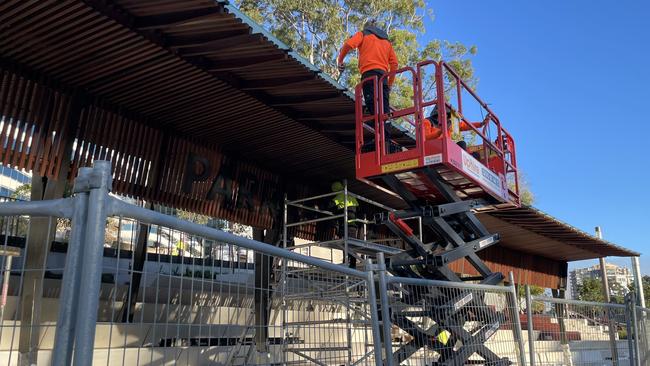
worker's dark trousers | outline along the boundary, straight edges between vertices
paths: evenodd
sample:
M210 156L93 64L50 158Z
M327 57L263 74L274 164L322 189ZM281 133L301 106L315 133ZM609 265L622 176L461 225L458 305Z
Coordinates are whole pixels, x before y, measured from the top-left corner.
M363 92L365 104L369 110L370 114L374 114L374 84L371 80L363 84ZM388 85L388 78L384 78L381 84L382 89L383 93L383 109L384 113L389 113L390 109L390 104L389 99L390 93L390 89ZM379 79L386 73L383 70L376 69L367 71L362 74L362 80L375 76Z
M368 81L363 84L363 92L365 104L370 114L374 115L375 111L374 96L374 84L372 81ZM381 83L383 104L383 113L390 113L390 89L388 83L388 78L384 78ZM375 76L379 79L386 73L382 70L374 69L364 72L362 75L362 80ZM363 151L369 151L374 150L374 141L366 141ZM389 140L391 137L389 129L385 128L385 140ZM369 122L374 130L374 122Z

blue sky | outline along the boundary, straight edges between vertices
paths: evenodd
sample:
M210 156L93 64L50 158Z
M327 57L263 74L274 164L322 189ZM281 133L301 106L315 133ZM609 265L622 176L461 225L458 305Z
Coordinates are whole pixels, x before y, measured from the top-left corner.
M422 39L444 39L478 46L478 54L473 60L479 81L478 94L488 103L517 140L519 166L524 170L530 186L536 197L535 207L592 234L594 226L602 225L605 239L643 253L641 262L642 272L650 275L650 213L650 146L646 145L650 132L650 2L641 0L621 1L579 0L517 1L494 0L428 1L436 17L426 23L427 32ZM629 259L611 258L612 263L629 265Z

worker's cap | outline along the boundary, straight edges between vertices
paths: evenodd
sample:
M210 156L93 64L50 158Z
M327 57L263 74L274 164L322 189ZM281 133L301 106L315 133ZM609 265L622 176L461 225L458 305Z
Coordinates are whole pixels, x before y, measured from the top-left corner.
M332 191L340 191L344 189L342 182L336 181L332 183L331 188Z

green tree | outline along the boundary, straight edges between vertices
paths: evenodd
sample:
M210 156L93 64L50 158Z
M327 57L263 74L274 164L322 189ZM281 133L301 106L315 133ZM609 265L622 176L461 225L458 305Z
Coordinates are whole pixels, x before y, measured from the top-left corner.
M192 222L201 225L207 225L210 219L210 217L209 216L196 213L180 209L176 211L176 216L181 219L183 220Z
M413 65L421 60L432 59L437 60L444 59L451 64L464 80L475 86L476 82L470 57L478 52L475 46L467 46L460 43L435 39L423 45L418 42L417 36L425 32L424 22L427 17L432 17L432 12L423 0L395 0L389 1L367 0L238 0L238 5L242 11L269 30L281 40L316 66L336 77L345 85L353 88L359 81L360 77L357 67L358 61L355 54L348 56L348 66L342 75L337 69L336 58L344 41L358 30L362 29L364 23L373 19L388 32L401 65ZM399 106L409 105L413 94L407 79L397 79L392 94L392 104ZM431 91L433 75L429 75L425 83L425 91Z
M532 206L535 201L535 197L533 193L530 188L530 185L527 178L526 174L519 169L518 170L519 186L519 190L520 200L523 205L528 206ZM514 184L510 184L511 190L514 186Z
M18 186L15 191L11 194L11 198L18 200L30 200L31 196L31 184L29 183L28 183Z
M604 302L605 300L603 293L602 284L600 279L594 278L589 278L584 280L582 284L578 287L579 300L586 301L600 302Z
M526 293L525 286L518 286L518 290L519 306L520 309L526 309ZM538 302L533 302L532 307L532 312L539 314L543 313L545 308L544 303ZM539 296L545 293L545 289L539 286L534 286L530 286L530 292L532 296Z
M646 306L650 306L650 276L646 275L642 277L642 284L643 290ZM633 292L636 292L636 284L633 280L633 282L629 284L628 289Z

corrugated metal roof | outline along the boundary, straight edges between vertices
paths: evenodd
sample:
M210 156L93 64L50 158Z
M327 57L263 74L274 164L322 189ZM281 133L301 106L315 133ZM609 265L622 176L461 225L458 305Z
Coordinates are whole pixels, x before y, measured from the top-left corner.
M333 178L354 178L354 154L350 148L354 134L354 108L352 96L344 87L312 65L229 3L210 0L117 0L109 2L101 0L75 0L30 2L14 0L0 3L0 62L52 80L58 85L104 101L122 112L143 117L154 127L211 144L220 144L229 153L272 170L318 184L328 182ZM639 254L593 237L531 207L483 214L481 218L493 231L502 233L504 245L558 259L574 260L608 256L627 256ZM393 206L400 206L400 200L355 181L351 189Z
M522 208L494 211L479 215L480 220L493 232L497 232L502 236L501 245L558 260L573 261L597 258L609 256L639 256L640 254L596 237L559 220L533 207L520 207Z

